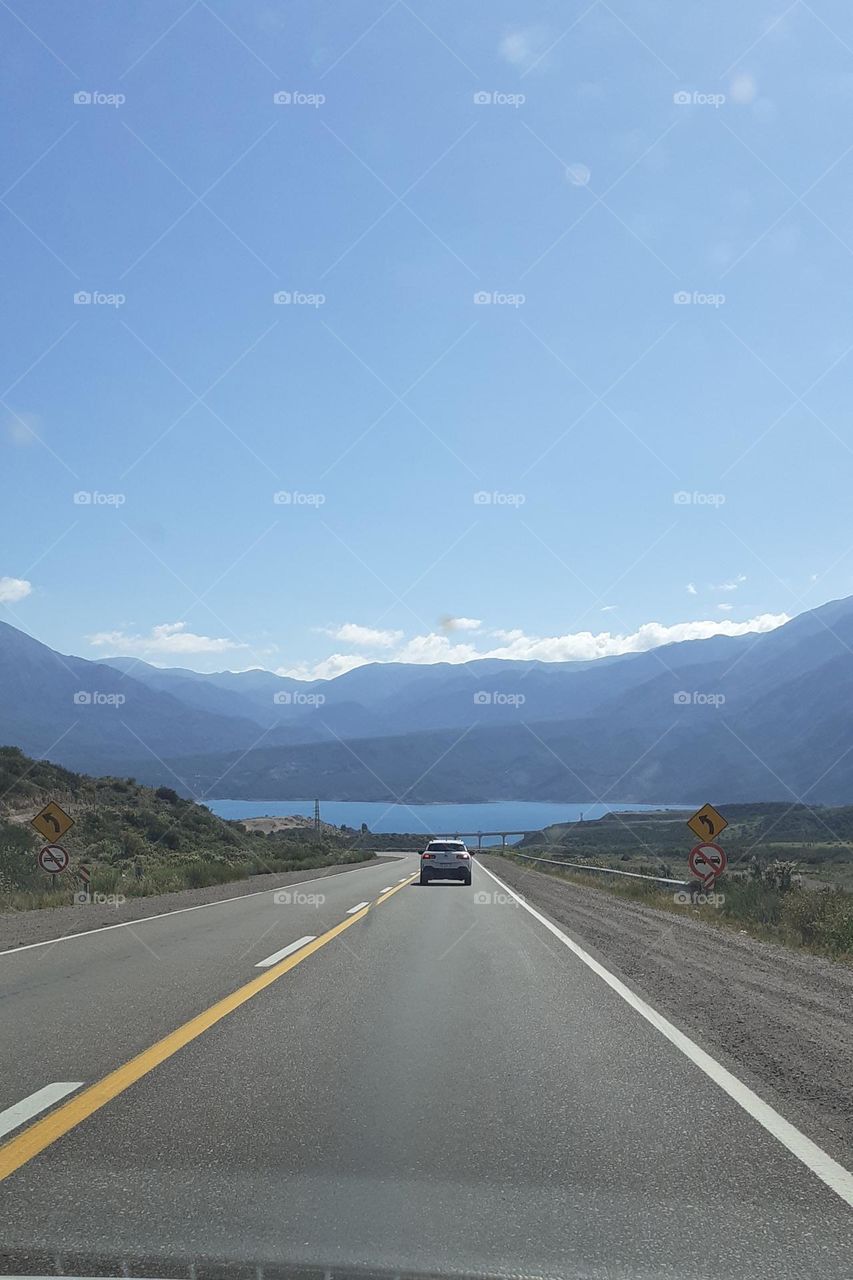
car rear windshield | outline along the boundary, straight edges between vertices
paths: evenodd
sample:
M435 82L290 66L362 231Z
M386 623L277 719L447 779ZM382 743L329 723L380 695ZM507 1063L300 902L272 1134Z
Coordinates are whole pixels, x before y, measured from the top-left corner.
M460 842L431 842L428 846L428 851L437 852L459 852L464 850L465 846Z

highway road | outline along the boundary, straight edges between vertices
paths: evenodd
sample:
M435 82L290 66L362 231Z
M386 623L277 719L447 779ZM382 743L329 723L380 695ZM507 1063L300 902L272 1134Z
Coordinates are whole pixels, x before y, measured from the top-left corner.
M203 1260L429 1273L614 1278L848 1280L853 1268L853 1179L608 972L605 966L475 862L473 887L412 884L417 859L408 858L287 888L288 902L268 892L0 955L3 1034L0 1056L0 1256L4 1273L122 1274L173 1275Z

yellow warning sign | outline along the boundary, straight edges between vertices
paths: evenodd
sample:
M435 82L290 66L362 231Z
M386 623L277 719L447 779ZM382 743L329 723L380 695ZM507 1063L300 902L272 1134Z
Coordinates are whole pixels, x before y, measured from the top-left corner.
M705 804L689 819L687 824L690 828L700 839L710 841L715 839L728 825L727 820L710 804Z
M45 838L50 841L58 839L74 825L74 820L56 803L51 800L31 821L31 825Z

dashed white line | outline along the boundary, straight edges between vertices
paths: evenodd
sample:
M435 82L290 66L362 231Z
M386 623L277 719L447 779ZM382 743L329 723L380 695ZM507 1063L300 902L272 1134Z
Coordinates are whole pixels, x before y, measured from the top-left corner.
M361 910L369 905L368 901L363 901L358 904L347 910L346 914L354 914Z
M0 1138L82 1086L83 1082L55 1082L44 1087L0 1113Z
M387 886L380 891L380 896L390 891L393 886Z
M766 1103L755 1093L585 951L582 947L487 868L481 868L584 964L596 974L619 996L730 1097L734 1101L843 1200L853 1208L853 1174L837 1162Z
M264 889L244 894L238 894L233 897L171 910L146 917L121 922L33 943L7 949L0 951L0 956L11 955L37 948L54 945L55 943L74 940L128 927L221 905L243 901L247 899L274 893L276 889ZM290 881L285 887L292 885L300 889L305 885L334 878L329 876L323 876L301 881ZM360 871L362 867L356 866L345 872L337 872L337 877Z
M254 966L265 968L272 966L289 955L300 949L307 944L315 940L316 935L307 935L288 945L259 962Z

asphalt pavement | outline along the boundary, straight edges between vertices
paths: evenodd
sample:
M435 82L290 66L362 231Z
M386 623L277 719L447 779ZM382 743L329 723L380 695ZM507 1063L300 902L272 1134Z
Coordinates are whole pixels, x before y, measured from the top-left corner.
M848 1280L853 1268L853 1217L846 1175L808 1144L775 1132L773 1115L716 1081L713 1069L584 956L582 938L567 939L475 862L473 886L412 884L415 858L286 888L281 902L271 892L0 956L3 1035L0 1051L0 1129L9 1128L0 1155L0 1254L5 1270L101 1274L146 1259L152 1276L207 1260L459 1274L745 1280L749 1278Z

